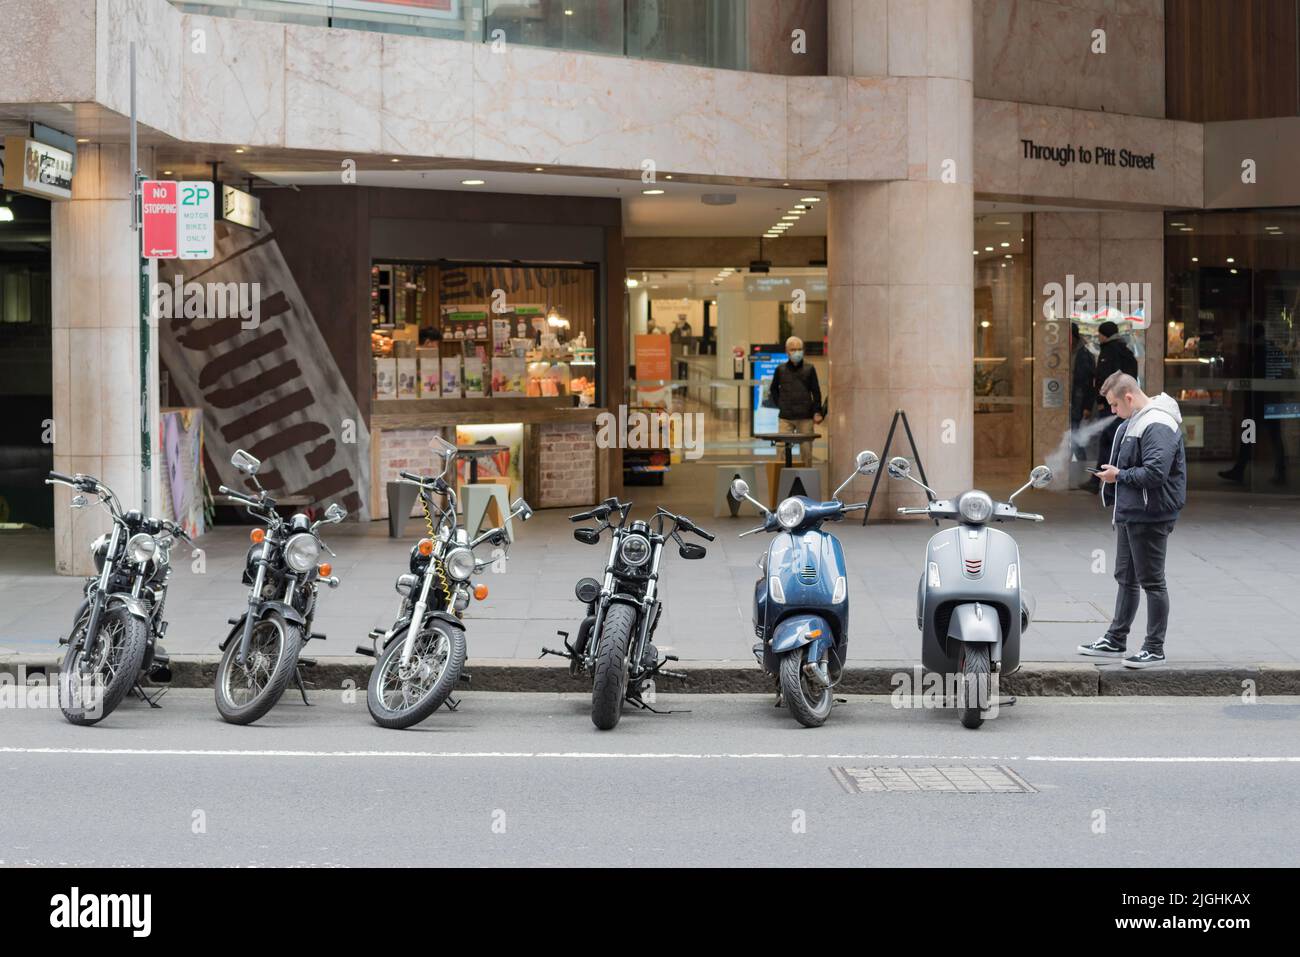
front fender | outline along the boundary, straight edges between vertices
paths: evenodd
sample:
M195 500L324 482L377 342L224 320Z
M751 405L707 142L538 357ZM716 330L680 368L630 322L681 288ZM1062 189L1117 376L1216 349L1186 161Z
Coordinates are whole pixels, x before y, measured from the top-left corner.
M828 623L821 615L795 614L781 620L773 630L770 646L770 651L777 656L810 644L819 645L813 657L819 657L822 646L829 647L833 641L832 631Z
M128 594L120 593L115 593L107 596L105 608L110 608L117 604L123 605L132 616L147 622L150 616L148 608L143 601Z
M288 621L300 627L305 629L306 625L305 618L289 604L281 601L266 601L261 603L256 611L255 620L260 620L272 611L276 611ZM247 616L246 613L236 621L227 636L219 645L219 649L224 651L232 639L238 637L242 632L244 621Z
M970 643L988 643L998 645L1002 642L1001 624L997 609L990 605L977 602L971 602L957 606L950 620L947 637L959 641Z

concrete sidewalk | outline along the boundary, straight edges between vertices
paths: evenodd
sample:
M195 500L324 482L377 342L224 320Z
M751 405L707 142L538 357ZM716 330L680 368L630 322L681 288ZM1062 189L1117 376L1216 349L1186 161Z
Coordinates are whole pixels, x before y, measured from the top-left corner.
M1181 664L1300 664L1300 510L1294 497L1250 504L1237 497L1199 495L1186 510L1170 543L1168 570L1173 608L1167 646L1171 667ZM1113 533L1095 497L1073 491L1064 495L1027 493L1048 521L1011 528L1021 545L1023 578L1038 600L1036 621L1023 640L1022 657L1028 662L1080 662L1074 647L1103 634L1114 602ZM572 589L579 577L600 575L607 549L574 542L566 511L545 511L521 528L504 573L481 576L491 594L467 613L471 659L533 659L544 645L556 647L556 629L575 630L580 610ZM755 520L694 516L697 522L719 536L705 561L687 563L670 553L664 561L661 593L667 603L656 644L683 659L752 665L751 601L757 561L767 542L760 536L736 540ZM914 604L924 543L935 527L920 520L861 526L852 521L831 527L844 546L849 566L852 633L849 656L854 664L915 661L919 654ZM413 520L403 541L388 540L385 523L349 524L325 531L342 587L323 591L315 627L329 638L310 645L307 653L319 657L350 655L371 628L389 626L399 604L393 585L419 532ZM24 530L0 532L0 654L54 654L80 598L82 580L53 574L53 533ZM174 552L176 570L168 599L168 651L174 655L210 655L247 599L240 579L248 527L217 528L200 540L206 567L198 574L185 546ZM1143 610L1130 647L1139 647ZM652 498L641 490L629 490L635 500Z

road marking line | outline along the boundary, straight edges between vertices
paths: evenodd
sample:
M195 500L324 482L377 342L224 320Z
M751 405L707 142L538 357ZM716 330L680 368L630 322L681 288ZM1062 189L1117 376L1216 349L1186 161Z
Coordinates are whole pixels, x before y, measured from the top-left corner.
M527 751L493 752L359 751L185 749L18 747L0 747L0 754L64 754L96 756L284 757L328 758L523 759L722 760L899 760L968 762L981 761L1016 761L1070 763L1300 763L1300 756L1106 756L869 754L736 752L732 753L687 753L533 752Z

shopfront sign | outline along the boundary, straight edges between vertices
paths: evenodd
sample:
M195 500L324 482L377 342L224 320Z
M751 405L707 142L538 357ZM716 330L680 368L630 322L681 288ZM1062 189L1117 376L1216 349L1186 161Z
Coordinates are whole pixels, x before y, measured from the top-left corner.
M222 207L221 218L225 221L251 229L259 229L261 225L260 202L253 194L222 183Z
M656 380L663 381L672 379L671 360L671 340L667 334L637 334L635 338L635 355L636 375L638 380Z
M5 137L4 188L53 200L67 200L72 197L73 153L30 138L19 136Z
M1138 169L1154 171L1156 167L1155 153L1136 153L1124 148L1117 148L1111 145L1099 144L1091 146L1068 144L1063 146L1039 144L1030 139L1020 139L1023 159L1032 159L1064 166L1076 164Z
M179 205L177 227L178 233L177 242L180 259L212 259L215 251L215 196L214 183L207 181L186 181L178 184Z
M141 186L142 195L141 212L141 257L149 259L169 259L178 257L178 183L174 181L144 181Z

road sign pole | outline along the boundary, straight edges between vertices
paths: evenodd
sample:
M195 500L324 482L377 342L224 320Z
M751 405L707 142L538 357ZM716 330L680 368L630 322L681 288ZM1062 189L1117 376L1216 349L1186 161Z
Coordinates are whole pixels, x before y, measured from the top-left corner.
M151 516L152 430L151 425L149 384L150 356L149 264L142 254L142 176L138 161L136 55L135 42L130 42L129 49L130 88L130 165L133 183L132 206L132 226L136 233L136 248L139 266L139 332L140 336L139 401L141 455L141 510L147 516Z

